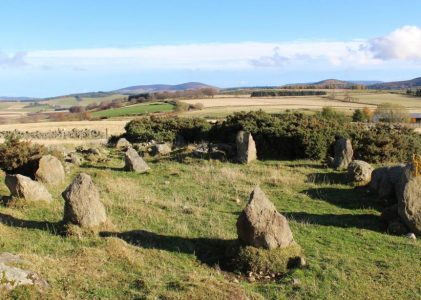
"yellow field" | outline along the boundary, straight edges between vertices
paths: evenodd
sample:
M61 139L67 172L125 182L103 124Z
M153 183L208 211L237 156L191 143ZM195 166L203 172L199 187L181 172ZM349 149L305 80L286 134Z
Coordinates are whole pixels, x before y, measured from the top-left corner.
M36 131L44 132L57 129L70 130L74 128L79 129L94 129L99 130L104 132L108 129L109 135L115 135L123 133L125 124L129 121L125 120L102 120L100 121L83 121L61 122L49 122L35 123L13 124L0 125L0 131L14 130L25 131L31 132Z
M325 107L331 107L351 114L355 109L360 108L368 107L374 110L376 106L382 103L388 102L400 104L404 106L411 112L421 112L421 99L400 94L381 91L345 91L341 90L335 92L335 100L328 99L328 96L311 96L289 97L260 97L252 98L246 95L240 96L218 96L214 98L187 100L182 101L191 104L201 103L205 109L198 111L190 111L182 114L186 116L203 116L211 118L219 118L238 111L263 110L271 113L282 112L286 110L305 111L318 111ZM352 102L344 101L347 94L353 98Z

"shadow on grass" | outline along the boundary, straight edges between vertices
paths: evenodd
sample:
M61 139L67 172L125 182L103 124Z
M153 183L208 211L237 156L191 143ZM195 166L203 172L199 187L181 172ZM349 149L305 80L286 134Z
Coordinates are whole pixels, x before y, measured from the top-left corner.
M371 209L382 210L382 206L377 202L375 200L375 196L368 192L366 188L362 187L358 187L350 189L344 189L329 187L324 187L322 188L314 188L305 190L302 192L310 197L310 198L318 200L322 200L339 207L349 209Z
M61 235L63 232L63 223L61 222L38 221L23 220L0 212L0 223L8 226L29 229L34 229L46 231L56 235Z
M309 183L322 184L345 184L345 185L349 183L349 181L347 177L347 173L335 173L337 172L326 173L320 172L322 173L313 173L308 175L307 178L307 182Z
M104 170L119 171L123 172L124 170L124 168L123 167L119 168L113 167L104 166L90 165L85 164L80 166L80 168L84 169L88 169L92 168L93 169Z
M331 226L343 228L354 228L365 229L374 231L379 232L384 232L385 228L384 224L380 216L375 215L371 214L340 214L342 215L334 214L315 214L303 212L291 212L289 213L283 213L287 218L302 223L306 223L325 226Z
M173 252L178 252L188 254L194 254L199 261L213 267L214 266L218 265L223 269L228 270L232 267L227 262L229 261L228 256L229 249L233 249L237 244L237 240L226 240L214 238L189 238L174 236L168 236L142 230L132 230L134 231L118 232L100 232L100 237L117 237L135 246L147 249L158 249Z

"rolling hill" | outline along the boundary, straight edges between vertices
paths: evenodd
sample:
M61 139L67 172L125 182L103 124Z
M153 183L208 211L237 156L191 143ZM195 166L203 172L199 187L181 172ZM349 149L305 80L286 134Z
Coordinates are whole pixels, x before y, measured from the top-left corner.
M128 87L113 91L114 93L127 94L133 94L149 92L156 92L173 91L177 91L194 90L206 88L215 88L215 87L205 84L197 82L190 82L176 85L161 84L145 85L141 85Z
M411 80L401 81L391 82L387 82L370 85L366 88L372 89L385 90L396 90L421 87L421 77L419 77Z

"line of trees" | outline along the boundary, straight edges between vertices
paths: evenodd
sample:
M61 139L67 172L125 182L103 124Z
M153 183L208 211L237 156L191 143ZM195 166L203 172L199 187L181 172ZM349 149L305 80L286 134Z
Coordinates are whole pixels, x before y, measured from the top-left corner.
M309 96L320 95L324 95L328 94L324 91L308 90L264 90L260 91L255 91L251 93L251 97L267 97L286 96Z
M408 89L406 93L407 93L407 95L419 97L421 97L421 89L411 90L413 89Z

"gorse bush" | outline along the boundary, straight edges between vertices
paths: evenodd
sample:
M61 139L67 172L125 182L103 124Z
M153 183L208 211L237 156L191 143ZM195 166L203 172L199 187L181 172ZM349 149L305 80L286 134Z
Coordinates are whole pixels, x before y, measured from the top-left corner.
M188 142L196 142L205 141L224 143L234 143L238 130L245 130L251 133L255 140L259 159L310 159L319 160L333 155L333 146L337 137L351 138L354 148L355 158L375 163L380 162L405 162L414 153L421 153L421 137L411 129L391 124L378 124L374 126L370 126L360 123L353 124L345 117L332 117L331 112L312 116L295 113L272 115L259 110L254 112L241 112L230 115L222 122L211 124L202 119L186 119L174 117L157 117L145 118L129 122L126 126L126 137L133 142L143 142L153 140L160 142L173 142L178 133Z
M421 154L421 139L420 135L409 128L404 126L379 123L367 130L361 129L361 126L355 127L351 135L354 151L354 157L356 158L374 163L395 162L407 162L411 157L415 153Z
M160 142L173 142L177 134L179 134L188 142L197 142L207 138L207 134L212 125L205 120L197 118L190 119L186 118L171 117L151 116L153 117L133 120L128 123L125 128L126 132L125 137L132 142L145 142L153 140Z
M32 143L28 141L22 141L17 138L13 136L8 136L4 143L0 145L0 169L8 173L19 173L25 175L29 174L24 170L32 168L29 166L38 160L39 160L41 156L47 154L47 150L44 146Z

